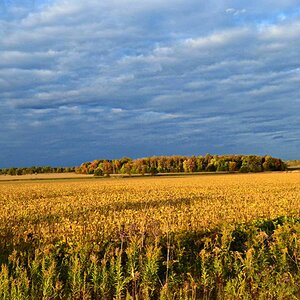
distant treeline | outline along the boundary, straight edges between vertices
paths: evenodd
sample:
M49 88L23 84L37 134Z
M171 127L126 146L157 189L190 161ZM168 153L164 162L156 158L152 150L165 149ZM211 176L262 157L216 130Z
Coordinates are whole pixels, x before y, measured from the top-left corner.
M21 175L32 174L51 173L62 173L75 172L75 167L60 167L40 166L31 166L33 167L15 168L6 168L0 169L0 175Z
M288 168L291 169L300 169L300 160L289 160L285 162Z
M87 174L93 174L96 176L100 176L114 174L149 174L154 175L158 173L175 173L212 172L239 172L246 173L251 172L274 171L281 171L286 169L286 165L281 159L268 156L244 155L212 155L208 154L205 156L194 156L190 157L186 156L159 156L136 159L133 159L125 157L121 159L111 160L95 160L91 162L86 162L76 169L76 173Z

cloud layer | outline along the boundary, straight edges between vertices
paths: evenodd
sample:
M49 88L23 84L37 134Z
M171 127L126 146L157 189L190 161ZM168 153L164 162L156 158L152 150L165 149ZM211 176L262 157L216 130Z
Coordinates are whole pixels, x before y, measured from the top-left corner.
M0 5L0 121L0 166L43 164L78 164L83 161L102 157L111 158L127 155L134 157L164 154L246 153L269 154L286 158L299 158L300 134L300 91L300 7L297 1L252 1L241 6L241 1L154 0L150 1L127 0L99 1L94 0L82 1L77 0L29 1L2 1Z

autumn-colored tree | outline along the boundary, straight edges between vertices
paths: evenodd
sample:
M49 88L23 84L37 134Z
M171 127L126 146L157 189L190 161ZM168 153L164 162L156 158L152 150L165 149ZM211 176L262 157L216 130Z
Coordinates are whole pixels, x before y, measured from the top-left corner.
M104 161L102 164L102 168L103 174L107 176L107 177L111 176L109 175L112 174L113 170L112 163L109 161Z
M195 156L191 157L187 159L183 162L183 167L185 172L195 172L197 169L197 160Z
M274 158L270 156L265 156L264 158L263 167L264 171L274 171L283 170L285 169L284 164L280 159Z
M238 170L237 165L237 163L233 161L229 161L228 166L228 167L229 172L234 172Z
M115 174L119 173L122 166L121 160L113 160L112 163L113 170L113 174Z
M88 172L89 174L93 174L95 169L96 169L101 161L99 160L95 160L91 162L88 167Z
M96 169L101 167L103 173L108 175L112 173L116 174L119 173L131 175L135 173L140 174L151 173L150 170L156 170L160 173L181 172L195 172L206 171L213 172L218 171L233 172L237 171L244 172L259 172L263 170L267 171L284 170L286 165L279 159L268 156L263 157L254 155L213 155L208 154L205 156L192 157L180 156L158 156L142 158L133 160L127 157L111 161L96 160L92 162L83 163L76 171L85 174L93 174ZM103 165L104 162L108 163L107 165L108 171L104 172ZM35 168L35 172L42 172L46 170L43 168Z
M133 163L130 161L126 162L128 163L123 164L123 165L121 169L121 173L124 174L129 174L127 175L131 176L133 167Z
M136 173L144 175L147 171L147 167L146 163L144 159L138 159L134 161L133 160L132 167L133 171Z

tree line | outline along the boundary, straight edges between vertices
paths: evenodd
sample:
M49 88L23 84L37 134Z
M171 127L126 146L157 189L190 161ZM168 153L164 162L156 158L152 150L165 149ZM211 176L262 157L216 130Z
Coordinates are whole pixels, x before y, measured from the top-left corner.
M33 167L15 168L16 167L8 168L4 168L0 169L0 175L23 175L32 174L51 173L62 173L75 172L75 167L60 167L40 166L31 166Z
M132 159L128 157L124 157L120 159L109 160L107 159L101 159L83 163L78 167L62 167L40 166L36 166L20 168L0 168L0 175L19 175L49 173L62 173L75 172L81 174L93 174L96 176L108 176L111 174L128 174L126 175L139 174L143 175L147 174L154 175L158 173L184 173L207 172L238 172L245 173L252 172L275 171L281 171L286 169L286 165L281 159L272 157L268 155L264 156L250 155L212 155L208 154L204 156L156 156L136 159Z
M128 174L126 175L139 174L143 175L146 174L154 175L158 173L183 173L206 172L238 172L245 173L252 172L275 171L282 171L286 169L286 165L281 159L272 157L268 155L264 156L250 155L212 155L208 154L204 156L158 156L135 159L124 157L120 159L110 160L96 160L89 162L82 163L79 167L76 168L76 172L82 174L93 174L96 176L108 176L111 174Z

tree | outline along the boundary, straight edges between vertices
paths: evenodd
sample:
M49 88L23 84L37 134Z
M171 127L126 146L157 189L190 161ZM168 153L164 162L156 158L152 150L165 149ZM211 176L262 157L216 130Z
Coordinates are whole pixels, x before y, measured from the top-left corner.
M101 168L99 167L95 169L94 172L94 176L103 176L103 172Z
M18 176L22 175L22 168L18 168L17 170L16 168L16 175L20 175Z
M151 176L156 176L154 175L158 174L158 171L156 167L154 166L152 166L149 171L149 172Z
M122 165L122 164L120 160L113 160L112 163L113 169L113 173L116 174L120 172Z
M238 170L237 165L237 163L233 161L230 161L228 164L228 168L229 172L234 172Z
M135 172L139 174L140 174L144 175L147 171L147 167L146 163L144 159L138 159L133 162L132 167L134 171Z
M215 172L216 170L215 164L213 163L209 163L206 168L206 171L211 172Z
M286 167L282 160L278 159L279 158L274 158L270 156L265 156L264 159L263 165L263 169L266 171L281 171L286 169Z
M217 160L216 163L216 171L220 171L219 172L223 171L227 171L229 170L228 163L226 160L222 159L221 160Z
M195 172L197 169L197 160L195 156L191 157L187 159L183 162L183 168L185 172Z
M113 170L112 163L108 161L104 161L102 164L102 169L104 174L108 177L110 176L111 173L112 175Z
M129 161L123 165L121 169L121 172L124 174L129 174L127 175L131 176L132 172L133 165L131 161Z
M9 175L16 175L16 168L10 168L7 173Z
M204 161L205 163L205 158L203 156L199 156L196 160L197 167L197 171L200 172L200 171L204 171L206 167Z
M246 171L247 168L248 170L248 172L261 172L262 170L262 157L258 156L250 155L248 156L244 156L243 159L241 170L242 169Z

